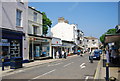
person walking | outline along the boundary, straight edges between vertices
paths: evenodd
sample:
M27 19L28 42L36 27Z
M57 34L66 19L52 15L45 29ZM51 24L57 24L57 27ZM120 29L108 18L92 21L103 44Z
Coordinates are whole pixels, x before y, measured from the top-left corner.
M78 56L79 55L80 55L81 50L79 48L77 51Z
M95 50L91 50L93 51L91 52L89 57L90 63L93 63L93 59L94 53Z
M116 59L117 53L116 54L116 49L114 47L111 52L111 61L114 65Z
M62 59L64 57L64 53L66 52L62 51Z
M66 60L66 52L64 52L64 57Z

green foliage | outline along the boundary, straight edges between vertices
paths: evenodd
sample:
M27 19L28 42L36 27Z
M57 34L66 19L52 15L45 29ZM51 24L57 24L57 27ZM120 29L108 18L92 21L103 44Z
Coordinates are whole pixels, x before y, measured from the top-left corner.
M116 29L110 29L100 37L100 41L103 43L104 43L104 39L106 34L116 34Z
M45 36L48 32L46 31L48 31L48 27L51 27L52 23L50 19L46 16L45 12L42 12L43 16L42 18L43 20L43 33Z

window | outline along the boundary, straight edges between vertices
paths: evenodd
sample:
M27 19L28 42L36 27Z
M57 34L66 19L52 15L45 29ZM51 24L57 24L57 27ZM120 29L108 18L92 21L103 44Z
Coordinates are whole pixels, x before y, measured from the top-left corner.
M33 34L36 35L37 33L37 29L38 27L37 26L33 26Z
M37 21L37 13L34 12L34 21Z
M22 11L21 11L17 9L16 14L16 26L21 26L21 22L22 18L21 20Z

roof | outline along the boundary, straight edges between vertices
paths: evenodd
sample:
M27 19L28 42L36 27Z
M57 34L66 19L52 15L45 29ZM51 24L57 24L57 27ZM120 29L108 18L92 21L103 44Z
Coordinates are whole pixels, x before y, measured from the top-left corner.
M73 43L74 45L74 42L72 41L62 40L62 42L69 43Z
M109 34L110 35L105 35L105 43L109 43L116 42L120 41L120 34L111 35Z
M29 8L41 14L43 14L41 12L29 6L27 7Z
M99 38L91 37L83 37L86 39L97 39Z
M43 38L52 39L52 37L48 37L36 35L31 34L27 34L30 36L39 37Z

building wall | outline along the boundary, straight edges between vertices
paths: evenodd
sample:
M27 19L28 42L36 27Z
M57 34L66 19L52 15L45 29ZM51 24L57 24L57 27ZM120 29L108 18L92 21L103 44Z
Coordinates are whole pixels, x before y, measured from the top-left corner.
M74 38L73 27L70 27L72 26L68 24L63 22L64 23L59 23L55 25L55 26L51 28L52 36L54 37L61 38L61 40L74 41Z
M2 21L1 23L2 19L2 14L0 14L0 29L2 25ZM2 12L2 2L0 0L0 12Z
M84 45L86 49L85 50L87 50L88 48L90 48L90 52L92 48L98 48L99 49L99 40L98 39L86 39L86 38L84 38ZM94 40L94 42L92 40ZM93 44L94 43L94 44Z
M26 1L24 4L17 2L2 2L2 27L5 28L19 31L23 31L25 34L27 31L27 12L28 4ZM16 24L16 10L18 9L22 11L22 26L21 27L17 27Z
M38 35L40 35L41 37L42 33L42 14L41 14L34 10L30 8L28 8L28 32L29 34L33 34L33 25L38 27L37 34ZM34 12L37 13L37 21L34 21Z
M21 32L25 33L25 37L24 35L22 41L23 42L22 46L23 45L22 49L23 49L22 53L23 51L22 55L23 53L23 59L27 59L28 58L27 54L28 56L28 50L27 46L28 48L28 43L26 38L27 36L27 34L28 30L27 32L28 28L27 30L28 26L27 28L28 24L28 18L27 20L28 16L28 10L27 12L28 8L28 2L21 3L19 2L2 2L2 7L1 6L0 8L2 8L2 19L2 23L0 27L2 28L11 29L9 30L23 31ZM22 19L22 23L21 21L22 24L21 27L16 26L16 10L18 9L22 11L22 17L21 15Z

